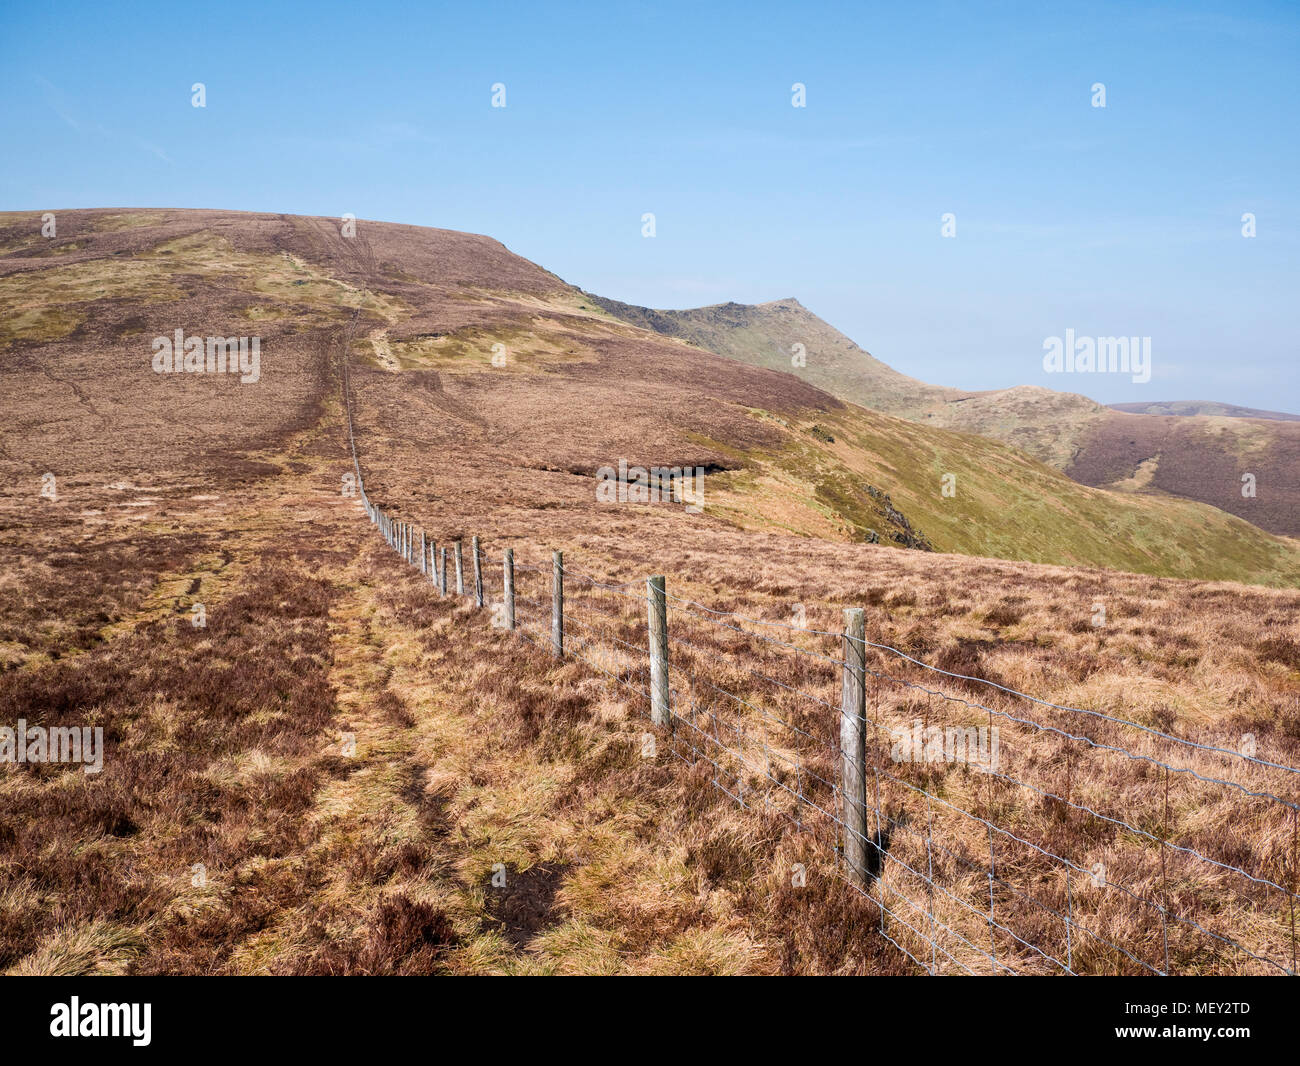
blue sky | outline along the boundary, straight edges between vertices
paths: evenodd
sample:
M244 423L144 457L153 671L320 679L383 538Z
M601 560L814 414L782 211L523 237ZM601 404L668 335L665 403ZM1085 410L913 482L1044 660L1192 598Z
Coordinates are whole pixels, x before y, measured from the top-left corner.
M662 4L52 5L0 7L0 209L15 210L110 206L207 207L370 218L486 233L576 285L621 300L665 308L795 297L884 361L924 380L976 389L1039 383L1103 400L1211 399L1300 412L1300 326L1294 309L1300 290L1300 7L1290 4ZM1121 375L1044 374L1043 341L1068 329L1081 336L1151 336L1154 370L1146 385ZM206 84L207 107L191 107L192 83ZM506 84L506 108L490 107L493 83ZM956 214L956 238L941 237L941 215ZM656 214L656 237L641 237L642 213ZM794 82L806 84L806 108L790 106ZM1243 213L1256 215L1257 237L1241 236ZM1095 82L1106 85L1106 108L1091 106Z

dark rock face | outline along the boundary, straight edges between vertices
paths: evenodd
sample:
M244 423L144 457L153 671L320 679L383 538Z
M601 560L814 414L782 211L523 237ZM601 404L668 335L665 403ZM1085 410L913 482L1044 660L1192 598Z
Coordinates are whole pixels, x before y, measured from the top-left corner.
M901 546L922 551L934 551L933 547L923 533L913 529L909 521L903 513L893 506L889 495L871 484L864 484L863 488L880 509L887 525L891 527L886 534L889 540ZM869 543L880 543L880 537L875 530L870 530Z

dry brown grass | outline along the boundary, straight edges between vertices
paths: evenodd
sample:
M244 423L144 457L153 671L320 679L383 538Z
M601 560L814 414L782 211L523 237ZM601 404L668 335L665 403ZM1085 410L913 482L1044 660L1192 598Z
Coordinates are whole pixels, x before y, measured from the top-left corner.
M899 957L874 935L874 910L833 876L825 859L756 817L733 810L707 782L640 755L641 725L583 669L559 663L492 629L483 615L440 599L382 546L355 507L332 490L342 458L338 421L286 441L284 472L250 481L238 495L149 487L154 504L141 524L121 509L92 508L141 553L137 579L99 586L94 576L110 556L81 552L81 581L113 605L107 623L47 633L39 645L16 640L16 659L0 686L0 719L103 725L107 748L103 773L89 776L72 766L10 767L0 772L5 808L0 835L0 965L16 973L888 972L900 969ZM794 861L822 874L796 893L788 884ZM74 586L59 591L73 612L92 612ZM190 625L189 605L205 604L207 628ZM83 531L110 546L119 542L97 524ZM505 890L490 883L497 863L506 871ZM342 754L344 734L355 735L355 755ZM52 533L37 526L30 552Z
M335 368L350 338L318 319L286 341L284 371L264 393L160 391L157 378L103 373L119 325L132 360L154 312L112 300L83 308L102 336L20 348L1 464L13 477L0 502L0 720L103 725L109 748L101 775L55 766L0 767L0 967L21 972L259 973L885 973L915 970L881 935L881 910L835 872L834 834L810 815L793 830L769 779L728 761L717 770L663 736L647 758L642 699L577 658L561 661L490 626L490 614L445 601L389 552L339 485L349 469ZM597 507L589 464L620 455L731 465L780 436L782 411L814 401L706 358L679 381L680 355L618 327L592 334L592 314L555 296L561 283L482 238L423 236L396 226L372 247L341 248L322 223L166 213L142 227L73 216L68 257L107 239L133 255L207 225L226 230L212 269L258 254L281 271L294 255L354 287L388 277L387 307L417 308L391 335L395 343L534 313L591 342L580 358L537 350L525 374L358 369L360 441L370 494L438 539L483 537L489 598L500 597L500 550L515 548L522 596L544 605L550 548L564 549L571 568L622 583L664 572L671 594L753 617L788 623L801 603L811 629L836 630L842 606L866 607L869 636L949 669L1233 749L1252 732L1262 758L1300 762L1300 593L936 554L751 530L671 505ZM1086 867L1105 861L1111 880L1276 955L1289 941L1276 900L1059 801L947 766L896 769L880 804L898 822L876 892L907 894L952 931L935 939L965 965L987 968L988 921L906 875L925 855L914 829L930 821L917 784ZM1284 823L1223 790L1171 779L1168 817L1160 773L1003 720L1006 771L1226 862L1278 879L1296 876ZM783 756L832 780L836 665L768 646L674 610L674 665L678 693L743 731L750 768ZM1059 955L1063 930L1040 906L1072 906L1078 922L1160 964L1169 927L1120 893L1064 884L1061 866L1004 840L997 850L993 940L1000 963L1029 971L1054 968L1011 935ZM644 667L641 608L572 578L571 648L631 682ZM937 883L970 906L988 887L968 868L988 855L987 830L937 811ZM176 277L191 312L272 306L238 270L224 280ZM887 685L870 706L886 725L970 710ZM1169 950L1178 969L1250 969L1175 927ZM1071 945L1077 968L1102 973L1142 968L1084 935ZM769 730L709 692L709 682L798 724L806 737ZM1095 721L1087 735L1169 759L1170 741ZM1052 725L1062 721L974 687L944 683L945 692ZM11 225L0 230L9 268L51 265ZM653 410L611 386L626 365L630 383L665 377ZM514 296L469 285L485 262ZM59 471L59 501L36 496L45 469ZM793 639L808 651L833 651L833 642L804 632ZM754 669L825 701L826 707L754 677ZM1223 759L1201 754L1188 763L1223 776ZM566 406L529 391L559 380ZM744 810L714 785L744 783ZM207 608L207 629L188 624L194 602ZM707 434L677 391L693 390ZM521 601L520 617L536 630L540 608ZM377 303L359 333L387 326ZM442 287L415 284L438 264ZM885 927L926 962L926 948Z

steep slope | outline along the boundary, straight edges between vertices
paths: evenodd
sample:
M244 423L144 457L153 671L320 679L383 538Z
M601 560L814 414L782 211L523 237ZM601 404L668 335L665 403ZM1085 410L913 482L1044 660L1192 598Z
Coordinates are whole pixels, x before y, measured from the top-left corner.
M870 355L792 298L754 306L731 303L678 311L662 311L639 307L587 294L592 301L619 319L750 364L794 374L854 403L910 417L947 402L965 399L973 394L920 382L897 371ZM806 357L806 366L796 360L799 347Z
M1029 386L974 392L924 383L900 373L874 357L792 298L756 305L726 304L676 311L641 308L588 294L593 301L616 317L743 362L789 372L841 398L864 407L930 425L976 433L1005 441L1060 469L1073 460L1081 434L1090 423L1104 419L1106 408L1082 396Z
M1067 475L1084 483L1201 500L1245 518L1262 528L1297 536L1300 527L1300 423L1210 416L1140 415L1113 411L1109 417L1090 426L1081 438L1077 456L1066 468Z
M592 297L600 306L621 319L750 364L786 370L851 403L930 425L973 433L1009 443L1087 485L1150 494L1167 494L1209 503L1272 532L1300 536L1300 419L1239 408L1215 410L1222 405L1121 405L1109 409L1081 395L1028 386L971 393L923 383L890 369L791 298L753 306L728 304L679 311L653 310ZM1242 477L1249 473L1269 491L1243 496ZM791 361L795 345L803 345L803 364ZM1182 415L1179 426L1155 416ZM1231 413L1232 420L1211 416Z
M485 237L369 222L347 239L332 220L213 212L99 212L59 212L59 238L43 239L34 216L6 216L0 229L0 297L11 332L2 341L5 429L0 458L15 492L34 494L48 472L68 497L106 481L163 487L204 481L239 484L283 465L281 449L337 399L340 345L347 345L364 414L358 433L390 502L436 500L453 485L467 514L512 513L520 524L605 535L634 521L669 518L674 539L718 523L847 541L862 540L1008 558L1285 585L1300 579L1298 548L1211 508L1086 488L1007 445L855 407L796 377L685 346L614 318L591 298ZM663 504L632 510L597 503L596 475L619 465L699 468L705 472L703 514ZM257 380L226 373L155 373L154 347L180 329L195 337L260 337Z

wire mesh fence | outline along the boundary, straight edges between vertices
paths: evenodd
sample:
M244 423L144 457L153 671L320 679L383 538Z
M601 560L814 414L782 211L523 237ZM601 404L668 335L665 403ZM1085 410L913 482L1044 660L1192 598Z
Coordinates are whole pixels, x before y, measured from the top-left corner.
M632 713L660 723L660 742L676 761L705 770L713 785L739 806L773 815L835 859L844 881L876 904L878 932L927 973L1012 974L1295 974L1299 770L1207 737L1185 737L1097 710L1054 703L985 679L939 668L847 627L816 628L800 618L767 620L712 608L642 579L620 584L599 579L554 556L525 559L488 552L478 540L439 545L420 528L373 503L366 494L352 430L350 385L345 363L348 431L359 495L370 519L394 549L445 595L465 597L540 651L582 662L616 689ZM651 640L656 606L666 621L666 644ZM657 713L656 667L668 705Z

